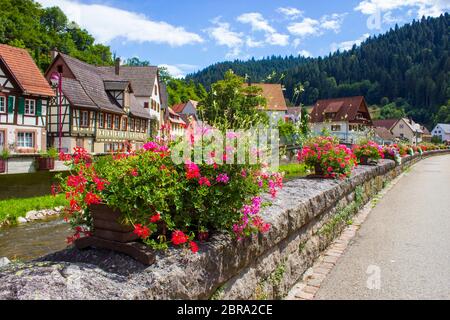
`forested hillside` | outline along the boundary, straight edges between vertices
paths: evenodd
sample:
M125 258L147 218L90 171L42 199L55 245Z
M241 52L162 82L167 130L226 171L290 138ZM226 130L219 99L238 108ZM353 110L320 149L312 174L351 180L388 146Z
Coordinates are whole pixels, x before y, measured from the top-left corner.
M94 43L94 38L85 30L81 29L67 19L66 15L57 7L43 9L37 2L30 0L0 0L0 42L14 46L28 49L39 66L42 70L46 69L50 62L50 51L54 48L87 62L95 64L104 65L111 64L113 60L110 47Z
M447 13L437 18L424 18L401 27L397 27L384 34L369 38L360 46L345 52L337 52L325 57L314 58L294 57L278 57L274 56L261 60L238 61L218 63L186 78L197 81L209 88L210 84L222 78L226 70L232 69L239 75L248 75L252 81L280 82L286 86L286 98L292 101L296 86L301 83L305 90L301 97L301 103L308 105L313 104L317 99L353 95L364 95L370 104L375 104L382 107L380 114L383 118L395 115L408 115L419 121L430 125L435 122L450 119L449 107L445 108L450 98L450 82L449 29L450 15Z

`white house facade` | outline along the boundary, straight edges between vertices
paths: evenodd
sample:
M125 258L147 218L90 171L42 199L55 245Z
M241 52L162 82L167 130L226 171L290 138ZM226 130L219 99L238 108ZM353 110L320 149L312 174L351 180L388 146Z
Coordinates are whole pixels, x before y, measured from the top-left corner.
M450 141L450 124L446 124L440 123L441 124L437 124L435 128L432 131L432 136L434 137L438 137L444 142Z

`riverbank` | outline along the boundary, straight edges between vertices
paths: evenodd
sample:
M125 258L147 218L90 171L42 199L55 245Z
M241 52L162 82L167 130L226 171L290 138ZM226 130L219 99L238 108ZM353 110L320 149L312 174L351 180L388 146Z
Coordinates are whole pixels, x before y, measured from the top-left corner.
M60 209L68 204L64 194L53 196L52 195L18 199L0 200L0 228L9 225L16 225L21 222L25 222L29 221L42 219L54 215L58 215L62 210Z

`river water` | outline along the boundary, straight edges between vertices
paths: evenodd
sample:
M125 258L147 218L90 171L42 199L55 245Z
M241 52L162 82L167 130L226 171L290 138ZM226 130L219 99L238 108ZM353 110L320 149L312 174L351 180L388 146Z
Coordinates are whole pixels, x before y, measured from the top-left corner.
M70 229L70 225L60 218L55 218L48 220L28 223L13 227L0 228L0 257L6 257L11 260L16 259L22 261L27 261L57 251L61 250L67 247L66 238L74 233Z

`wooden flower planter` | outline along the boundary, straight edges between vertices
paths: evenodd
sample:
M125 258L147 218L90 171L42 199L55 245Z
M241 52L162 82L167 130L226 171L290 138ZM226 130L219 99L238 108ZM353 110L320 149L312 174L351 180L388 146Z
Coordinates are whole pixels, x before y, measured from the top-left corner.
M6 161L8 160L0 159L0 173L5 173L6 171Z
M123 253L146 265L152 265L155 261L155 255L154 251L145 245L136 241L140 238L133 232L134 228L131 226L127 226L120 223L121 215L120 211L115 211L105 205L91 205L90 210L93 220L93 235L90 237L81 238L75 241L75 246L79 249L85 249L91 247L107 249Z
M38 157L37 160L37 169L40 171L44 171L53 170L55 165L55 159L53 158Z

